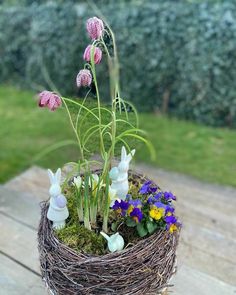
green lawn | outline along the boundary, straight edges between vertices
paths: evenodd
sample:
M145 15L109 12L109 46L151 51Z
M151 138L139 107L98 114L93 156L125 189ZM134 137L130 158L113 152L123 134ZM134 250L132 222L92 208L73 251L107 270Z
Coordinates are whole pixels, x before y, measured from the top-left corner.
M141 127L149 132L150 138L156 149L157 157L155 161L151 163L146 148L144 147L139 148L136 156L137 160L148 162L158 167L191 175L205 181L207 181L236 186L236 131L212 128L202 126L192 123L149 114L140 114L140 119ZM63 109L53 112L38 108L33 92L18 90L14 88L1 85L0 90L0 182L4 182L28 167L32 164L32 159L47 146L61 140L74 138ZM56 151L38 161L36 164L45 167L55 168L61 166L66 162L76 160L77 156L75 148L67 147ZM96 144L91 143L93 151Z

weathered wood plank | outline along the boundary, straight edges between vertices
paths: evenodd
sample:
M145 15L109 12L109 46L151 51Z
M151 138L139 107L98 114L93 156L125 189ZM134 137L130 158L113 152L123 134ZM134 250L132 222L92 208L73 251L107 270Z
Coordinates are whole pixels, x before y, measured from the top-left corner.
M34 228L37 229L40 217L40 207L39 200L34 198L30 196L26 193L18 193L14 192L2 187L0 187L0 212L1 212L5 215L10 216L14 219L17 220Z
M236 291L236 287L225 283L215 278L193 268L184 265L179 268L177 275L174 277L171 283L175 284L172 290L174 292L169 294L178 295L230 295L234 295Z
M182 266L184 266L195 268L197 270L207 274L220 280L228 284L235 285L236 279L235 264L230 261L221 258L221 259L202 250L193 246L191 243L187 243L181 238L177 253L178 262L178 266L181 270Z
M216 231L220 233L229 238L234 238L236 235L236 227L232 226L232 218L227 218L223 223L221 218L217 218L217 216L209 216L208 211L199 209L199 207L195 206L191 206L191 205L187 203L182 201L183 202L177 202L176 205L176 210L177 214L181 219L181 221L185 224L189 223L193 223L199 226L207 227L213 231Z
M196 226L196 225L192 223L186 224L181 233L182 239L185 243L193 246L198 249L202 251L210 254L216 257L216 259L224 259L235 264L236 264L236 240L228 238L221 234L216 231L212 231L208 228Z
M16 221L6 216L0 214L0 225L1 231L0 246L0 250L4 253L30 268L31 269L39 273L39 263L37 247L37 235L36 231L28 227L23 225Z
M199 204L199 203L206 204L208 208L222 208L223 212L224 212L234 217L236 205L236 189L234 188L205 183L183 175L171 172L167 172L161 169L157 169L153 167L143 164L137 165L137 170L142 172L147 175L157 183L161 186L162 189L169 190L173 191L177 196L179 202L183 200L191 200L193 206Z
M7 182L4 186L10 190L20 192L25 192L39 200L39 201L48 199L49 181L46 170L42 168L35 166L34 166Z
M5 295L23 295L27 294L32 295L46 295L47 293L41 278L30 271L24 268L4 255L0 254L0 294Z

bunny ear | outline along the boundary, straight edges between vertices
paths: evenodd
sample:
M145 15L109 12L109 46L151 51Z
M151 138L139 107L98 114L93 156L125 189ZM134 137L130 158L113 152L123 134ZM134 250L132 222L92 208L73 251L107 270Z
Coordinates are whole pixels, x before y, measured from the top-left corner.
M136 150L134 148L130 153L132 157L135 155Z
M61 177L61 168L58 168L55 175L55 180L59 183L60 183Z
M129 153L131 154L128 154L127 158L126 158L129 163L132 159L134 155L136 150L134 149Z
M127 156L126 150L124 146L122 146L121 155L121 161L125 161L126 160L126 156Z
M54 176L53 172L49 169L47 170L48 172L48 174L51 185L52 184L54 183Z

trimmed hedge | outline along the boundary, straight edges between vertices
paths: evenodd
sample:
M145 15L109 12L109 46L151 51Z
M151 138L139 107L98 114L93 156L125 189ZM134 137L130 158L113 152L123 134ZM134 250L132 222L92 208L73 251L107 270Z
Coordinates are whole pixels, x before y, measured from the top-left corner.
M112 3L101 5L101 9L116 33L121 61L121 76L123 96L131 99L142 111L158 110L181 117L216 126L236 126L236 88L234 84L236 77L236 4L234 0L221 2L198 3L181 0L177 1L139 1ZM76 94L74 79L82 64L82 53L88 41L84 27L85 19L95 14L84 4L76 5L68 1L64 4L52 3L22 7L5 8L0 9L0 27L5 29L0 31L0 82L11 80L37 87L41 85L48 87L49 81L45 82L42 73L46 67L50 74L52 80L60 91L64 94ZM98 68L103 73L102 78L106 83L106 74L105 63ZM109 97L104 86L102 90L104 98Z

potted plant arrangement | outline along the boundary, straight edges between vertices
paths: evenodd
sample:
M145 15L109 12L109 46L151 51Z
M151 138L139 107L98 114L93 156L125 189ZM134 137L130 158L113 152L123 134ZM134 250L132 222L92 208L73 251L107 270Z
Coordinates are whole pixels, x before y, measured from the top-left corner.
M121 98L119 82L119 67L115 37L109 25L96 16L87 20L87 30L92 42L86 48L83 56L85 61L84 69L80 70L76 78L77 87L86 87L90 90L93 85L96 92L96 106L90 107L86 104L87 94L82 102L63 97L57 92L44 91L39 94L39 107L48 107L52 112L63 105L67 114L76 139L79 152L79 160L71 166L74 168L61 183L61 168L57 169L56 173L47 170L51 185L49 189L50 200L42 204L41 219L38 232L39 251L42 276L48 288L52 294L109 294L124 295L163 294L169 285L170 280L176 270L176 250L181 226L175 215L174 203L177 198L170 192L162 191L159 186L144 176L128 169L136 150L130 147L130 138L144 142L152 152L152 146L146 138L144 132L138 126L137 113L132 105ZM101 103L96 68L104 56L107 56L110 78L110 85L111 107L104 107ZM100 168L93 168L93 162L88 159L88 141L96 137L101 159ZM127 106L132 106L134 120L130 120ZM116 147L119 142L122 146L120 155L116 155ZM120 160L117 165L113 165L115 156L119 156ZM85 125L89 119L90 126Z

